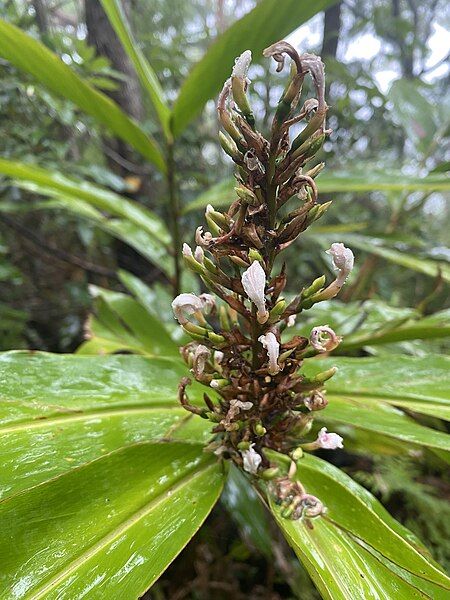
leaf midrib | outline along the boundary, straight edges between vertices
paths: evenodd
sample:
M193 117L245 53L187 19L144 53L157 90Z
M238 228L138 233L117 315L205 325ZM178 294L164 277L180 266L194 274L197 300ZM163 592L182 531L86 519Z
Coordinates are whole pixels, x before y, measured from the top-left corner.
M150 413L153 411L164 409L168 411L180 411L180 415L184 414L184 410L175 404L171 405L161 402L159 403L152 403L152 406L141 407L137 406L132 406L125 408L122 405L114 409L107 409L103 410L99 409L92 411L80 411L80 413L48 417L37 417L32 421L21 421L11 425L0 426L0 434L20 432L29 429L35 429L56 426L63 424L91 419L96 417L105 418L112 416L126 416L135 413Z
M201 468L197 468L193 474L191 471L177 481L171 486L163 490L160 495L154 498L126 519L118 526L104 536L84 552L77 558L67 565L55 575L45 584L36 590L30 590L33 600L38 600L54 589L60 583L96 554L142 519L144 518L160 505L166 498L169 493L172 495L181 489L188 483L195 479L208 470L217 467L214 462L209 464L207 463Z

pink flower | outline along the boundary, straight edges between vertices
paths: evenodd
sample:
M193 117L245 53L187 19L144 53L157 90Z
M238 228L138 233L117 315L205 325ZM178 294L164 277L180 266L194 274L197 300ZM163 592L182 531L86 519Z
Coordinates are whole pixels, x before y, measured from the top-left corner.
M343 438L335 433L328 433L326 427L324 427L318 432L318 437L316 441L317 447L324 449L335 450L333 449L343 448Z

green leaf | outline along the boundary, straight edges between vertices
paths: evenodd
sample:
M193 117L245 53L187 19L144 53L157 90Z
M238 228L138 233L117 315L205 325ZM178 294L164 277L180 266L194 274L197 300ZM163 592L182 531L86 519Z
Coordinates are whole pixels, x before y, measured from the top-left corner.
M346 393L341 396L334 394L328 396L329 402L326 411L320 413L317 418L325 422L339 423L395 438L407 442L427 447L450 451L450 435L421 425L417 423L400 410L386 403L364 399L354 400L351 393Z
M338 373L327 383L326 387L329 404L325 410L317 415L321 420L350 425L356 428L378 433L404 441L435 449L450 450L450 436L444 433L419 424L395 407L444 419L449 417L450 402L448 395L447 375L450 364L450 358L437 355L425 358L421 358L393 355L388 357L366 358L344 358L340 357L310 361L305 372L310 375L333 366L338 366Z
M198 444L205 443L210 437L211 424L199 418L195 418L179 406L176 387L187 371L180 361L151 359L135 356L95 356L61 355L25 352L0 353L0 424L2 469L0 475L0 495L3 499L20 491L37 485L120 448L140 442L160 440L176 440ZM202 390L195 383L189 390L190 401L201 402Z
M80 201L84 202L95 208L126 220L144 231L156 241L168 248L170 244L170 234L162 220L154 213L148 209L111 191L89 182L70 179L58 173L49 171L36 166L7 160L0 158L0 173L17 180L17 184L36 193L52 197L65 204L73 203L75 211L82 212L84 208ZM98 220L98 214L84 210L85 215ZM110 221L109 226L114 229L114 221Z
M114 134L132 146L157 167L162 172L166 171L165 161L155 141L141 129L139 125L125 114L115 102L88 84L58 57L45 46L10 23L0 19L0 56L7 60L17 68L30 74L51 92L71 101L83 111L95 118L98 122L105 126Z
M49 481L9 498L0 504L0 521L2 534L0 542L2 597L44 599L69 598L138 598L149 588L197 531L217 500L221 490L223 473L214 456L203 453L202 446L179 443L156 444L146 442L119 449Z
M128 56L133 63L142 85L147 92L153 104L166 136L170 137L170 129L169 124L170 110L167 105L163 91L156 75L140 49L133 36L119 0L101 0L101 3L107 15L110 22L121 42Z
M450 336L450 327L449 323L450 311L446 310L418 319L409 319L399 325L397 320L385 322L382 326L371 331L358 333L346 337L340 345L338 350L343 352L367 346L373 346L393 343L401 341L422 339L426 340L444 338Z
M215 96L220 90L224 82L230 75L235 58L248 48L253 52L255 61L260 61L263 48L282 38L322 10L335 3L335 0L319 0L314 3L304 0L261 0L252 11L236 22L211 45L206 54L193 69L183 84L173 110L173 133L177 137L202 109L207 100Z
M450 266L446 263L442 261L436 261L416 256L405 250L404 252L386 247L384 240L356 234L349 234L346 238L346 242L349 246L353 246L368 253L377 255L386 260L393 263L424 274L436 278L441 274L445 281L450 282Z
M360 167L354 170L326 171L317 178L319 193L387 191L444 191L450 189L450 179L447 174L433 174L423 177L406 175L399 171L390 170L376 171L371 167L364 168ZM184 213L205 208L208 203L218 208L228 206L235 197L233 188L236 184L234 178L228 178L212 186L185 207Z
M94 304L95 316L91 316L88 327L88 340L79 348L78 353L85 354L102 354L127 351L157 358L166 357L179 358L179 350L167 331L157 317L147 311L147 309L134 299L122 293L109 291L92 285L90 291L96 299Z
M311 529L302 521L293 521L282 517L279 509L271 499L271 506L278 523L297 554L308 570L324 598L335 600L353 598L385 598L402 600L406 598L445 598L450 588L450 580L411 533L393 519L372 495L337 468L311 455L305 455L298 463L297 476L308 492L319 498L327 508L326 516L313 520Z

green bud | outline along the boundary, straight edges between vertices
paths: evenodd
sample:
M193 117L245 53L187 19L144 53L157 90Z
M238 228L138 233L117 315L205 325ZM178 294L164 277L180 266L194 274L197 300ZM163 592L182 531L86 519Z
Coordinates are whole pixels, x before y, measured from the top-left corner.
M232 138L227 136L223 132L219 131L219 140L222 148L233 160L238 161L242 161L243 157L236 144Z
M248 256L251 263L255 261L262 262L263 262L263 258L261 254L256 249L252 248L251 248L248 253Z
M189 269L202 275L204 274L205 270L204 266L200 263L192 256L184 255L183 253L183 259L186 265Z
M267 431L265 427L260 423L256 423L255 425L254 423L253 429L255 434L260 437L266 434Z
M271 467L264 470L259 473L260 477L265 480L271 480L278 476L280 473L280 469L277 467Z
M213 379L210 383L210 387L214 389L221 389L229 385L230 385L230 381L227 379L220 378L222 379Z
M232 86L233 98L236 104L250 125L254 127L255 122L253 114L247 97L244 90L244 80L235 76L231 77Z
M214 343L221 344L225 342L225 337L223 337L223 336L211 331L207 331L207 337Z
M224 306L220 306L219 311L219 318L220 326L222 330L228 331L231 329L231 325L228 316L226 309Z
M275 322L284 311L286 307L286 301L282 298L280 298L272 309L270 310L269 315L269 322L271 323Z
M205 219L212 234L217 237L221 235L221 231L220 226L218 226L211 216L207 211L205 214Z
M331 367L331 368L323 372L319 373L309 380L310 383L322 383L330 379L337 372L338 368L336 367Z
M313 294L321 289L324 285L326 281L326 279L325 275L322 275L314 280L312 284L307 288L303 290L302 294L302 298L307 298L311 296Z
M234 188L235 191L239 198L249 205L255 206L259 205L259 201L255 194L250 190L243 186L239 186Z
M291 458L295 461L295 462L303 457L304 452L302 448L303 447L298 447L290 453Z

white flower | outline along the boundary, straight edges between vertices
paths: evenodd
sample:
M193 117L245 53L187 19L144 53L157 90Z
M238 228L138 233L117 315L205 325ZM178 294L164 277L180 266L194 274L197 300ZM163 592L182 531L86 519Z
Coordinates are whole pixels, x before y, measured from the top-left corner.
M235 64L232 71L232 77L237 77L238 79L245 80L247 76L248 71L252 58L252 54L250 50L245 50L240 56L235 59Z
M335 433L327 433L327 429L328 428L324 427L319 431L316 443L319 448L332 450L339 448L343 448L343 438Z
M187 317L193 314L198 311L202 310L204 306L204 302L202 299L191 293L182 293L175 298L172 303L172 307L175 317L179 322L180 324L184 324L188 322Z
M230 406L237 409L237 414L241 409L244 410L249 410L253 407L253 403L251 402L242 402L242 401L234 399L230 401Z
M341 336L337 336L335 332L328 325L313 327L310 336L310 342L313 348L319 352L327 352L331 351L337 347L342 340Z
M192 257L193 255L192 250L188 244L183 242L182 251L183 256L188 257Z
M266 276L264 270L258 261L254 261L247 270L242 273L242 284L245 292L248 297L257 307L257 319L260 324L265 323L268 319L269 315L265 305L265 294Z
M277 374L280 370L280 366L278 365L279 349L280 345L277 340L275 334L269 331L266 335L262 335L257 339L263 346L267 351L268 356L269 360L269 374L273 375Z
M290 315L287 320L287 327L292 327L294 326L296 321L296 316L298 315L292 314L294 315Z
M203 264L204 260L204 252L202 247L200 246L196 246L194 253L194 257L196 261L202 264Z
M354 256L352 251L341 243L333 243L328 251L325 251L332 256L333 266L338 272L336 279L322 292L320 294L320 300L330 299L336 296L344 284L354 265Z
M196 244L200 245L198 246L208 247L213 237L211 233L207 231L207 232L203 233L203 228L204 227L200 226L196 228L195 238Z
M262 458L253 448L255 444L253 442L248 450L240 451L243 458L243 466L244 470L251 474L255 475L262 461Z
M214 360L219 364L221 363L224 357L224 353L220 351L215 351L214 356Z
M345 281L352 270L354 265L354 256L352 250L345 247L343 243L333 243L328 251L325 251L332 256L333 266L338 272L337 278L342 286Z
M204 373L205 364L211 353L209 348L201 344L199 344L196 348L194 352L193 359L193 366L192 370L196 377L200 376Z

